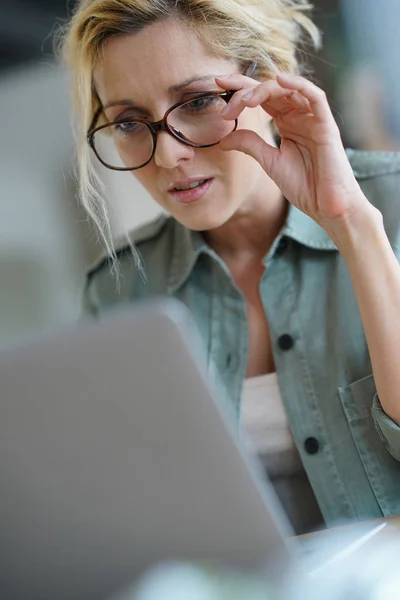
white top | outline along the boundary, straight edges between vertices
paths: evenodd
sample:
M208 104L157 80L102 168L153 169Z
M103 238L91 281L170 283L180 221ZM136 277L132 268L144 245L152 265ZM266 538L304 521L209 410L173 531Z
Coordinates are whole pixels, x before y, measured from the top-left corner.
M297 534L308 532L321 527L324 521L319 508L293 439L288 423L278 384L276 373L270 374L248 379L244 383L241 412L241 422L245 440L249 441L252 448L259 456L273 484L282 505Z
M255 451L259 454L271 477L292 474L302 469L301 461L290 430L280 392L276 373L245 379L241 407L241 423L242 427L253 446Z

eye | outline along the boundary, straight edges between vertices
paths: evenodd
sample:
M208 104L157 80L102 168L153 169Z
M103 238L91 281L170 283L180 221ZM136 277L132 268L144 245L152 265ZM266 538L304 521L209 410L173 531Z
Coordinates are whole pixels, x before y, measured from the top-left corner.
M134 121L123 121L125 122L121 122L114 125L114 131L117 133L128 134L134 132L138 127L141 124Z
M189 110L195 112L199 112L210 108L217 103L219 99L218 96L208 96L206 97L202 97L194 99L183 106Z

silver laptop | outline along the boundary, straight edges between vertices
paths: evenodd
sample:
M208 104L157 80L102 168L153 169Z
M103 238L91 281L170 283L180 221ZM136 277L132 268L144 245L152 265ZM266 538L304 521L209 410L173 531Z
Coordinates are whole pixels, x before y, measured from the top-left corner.
M269 482L264 479L257 463L239 447L225 405L224 394L210 383L197 332L184 307L172 300L153 302L106 317L99 323L86 323L46 341L40 341L22 349L0 353L0 533L0 599L5 600L106 600L157 562L168 560L207 560L244 569L264 569L269 580L279 586L289 570L296 568L296 545L291 530Z

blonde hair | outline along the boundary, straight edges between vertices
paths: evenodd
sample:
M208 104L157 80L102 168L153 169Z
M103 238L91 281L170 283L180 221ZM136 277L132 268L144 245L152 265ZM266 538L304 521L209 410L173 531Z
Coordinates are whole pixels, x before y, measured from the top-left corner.
M113 36L137 33L147 26L161 20L171 18L179 19L197 35L207 42L216 55L234 60L244 68L252 65L258 80L273 77L279 72L299 73L303 66L299 61L299 51L307 41L318 48L320 39L318 30L307 14L313 7L305 0L80 0L61 41L62 54L72 74L74 107L78 120L75 134L77 143L79 192L80 201L96 225L112 261L116 266L116 257L112 237L107 204L103 198L104 187L91 162L90 149L86 139L86 133L100 104L93 83L93 71L106 41Z

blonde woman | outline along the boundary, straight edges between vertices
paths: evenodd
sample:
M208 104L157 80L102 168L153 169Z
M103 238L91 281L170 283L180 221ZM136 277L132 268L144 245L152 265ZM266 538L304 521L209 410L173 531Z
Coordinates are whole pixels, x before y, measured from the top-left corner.
M309 5L298 0L80 0L64 40L64 52L73 75L77 115L81 200L101 230L108 252L87 275L86 306L95 316L117 305L159 294L175 296L188 306L201 331L209 357L210 373L217 373L228 390L238 420L253 442L298 533L345 519L360 520L400 513L400 269L395 253L400 254L400 158L395 154L345 152L324 93L301 75L296 57L303 40L318 44L318 32L308 16ZM92 164L93 159L114 170L129 170L168 214L130 234L129 242L115 248L110 240L106 207ZM274 140L273 124L282 140L278 148ZM113 267L118 269L121 285L117 287Z

